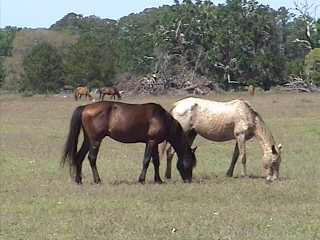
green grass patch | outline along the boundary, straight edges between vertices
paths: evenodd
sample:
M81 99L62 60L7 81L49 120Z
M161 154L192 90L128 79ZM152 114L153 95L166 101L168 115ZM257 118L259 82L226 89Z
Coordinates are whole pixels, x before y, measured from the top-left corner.
M122 144L106 138L102 144L97 163L103 183L97 186L93 184L92 172L86 159L83 168L83 186L78 186L70 179L67 168L61 168L59 164L73 109L79 104L85 104L85 101L74 102L72 98L48 97L35 96L28 98L1 96L0 135L0 239L135 239L223 239L227 240L256 239L320 239L320 184L319 180L320 132L320 95L294 94L260 94L250 100L252 104L261 115L271 130L277 142L283 145L283 160L280 171L281 180L268 186L261 177L261 150L256 141L249 141L247 145L247 168L251 178L241 178L239 173L242 166L238 164L234 178L225 178L225 173L230 163L235 142L220 143L210 142L200 137L196 139L198 164L194 172L194 180L192 184L183 184L175 167L172 173L173 179L161 185L153 184L153 166L149 167L146 185L141 185L136 182L141 169L144 144ZM128 102L158 102L168 109L177 98L171 97L124 98ZM234 94L214 95L208 98L222 101L247 96ZM161 161L161 174L164 179L165 162Z

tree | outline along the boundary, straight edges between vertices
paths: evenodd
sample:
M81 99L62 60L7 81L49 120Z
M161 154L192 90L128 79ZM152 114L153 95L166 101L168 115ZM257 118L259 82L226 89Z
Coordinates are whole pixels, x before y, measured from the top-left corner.
M2 86L3 82L6 75L4 66L3 64L4 60L1 56L0 59L0 89Z
M4 63L5 57L11 56L13 47L13 42L15 35L16 31L20 30L14 27L7 27L4 29L0 29L0 88L1 88L3 83L6 76L6 71L4 65Z
M0 29L0 56L11 56L11 52L13 48L13 42L16 32L20 30L19 29L14 27L7 27L4 29Z
M116 71L116 56L112 40L109 37L113 35L100 33L101 35L95 32L82 35L77 43L68 48L64 57L66 62L64 64L66 76L66 84L75 86L77 85L88 84L93 87L98 87L101 85L112 85L112 79Z
M38 93L42 93L57 92L59 88L63 87L63 68L62 59L57 49L45 42L42 42L32 48L29 54L24 58L23 63L24 70L25 76L20 86L20 91L32 91Z
M307 77L306 81L310 81L310 73L308 69L312 66L308 63L307 57L313 50L311 49L320 48L320 20L316 21L316 13L313 17L313 11L316 12L317 6L310 1L306 0L301 1L295 1L295 11L297 14L293 20L288 22L286 28L286 37L287 39L285 49L286 47L286 60L288 67L288 75L295 76L302 78Z
M303 36L300 38L296 38L294 41L299 44L301 44L308 49L312 49L318 47L319 47L320 43L317 42L317 28L316 23L317 25L316 18L316 11L317 9L320 5L316 5L313 3L307 0L296 1L295 4L295 10L298 12L300 21L302 22L302 27L299 31L303 30ZM312 16L311 11L314 11L314 17Z
M159 23L159 19L163 13L165 14L167 7L163 7L157 10L153 9L147 9L140 14L134 15L130 15L119 20L119 29L117 43L117 54L119 57L118 62L120 71L125 72L134 72L140 74L144 74L148 72L152 71L152 67L154 63L155 56L154 55L154 35L156 32L156 27Z
M320 48L314 48L305 58L305 69L304 69L307 76L307 80L310 82L312 82L317 85L320 86Z

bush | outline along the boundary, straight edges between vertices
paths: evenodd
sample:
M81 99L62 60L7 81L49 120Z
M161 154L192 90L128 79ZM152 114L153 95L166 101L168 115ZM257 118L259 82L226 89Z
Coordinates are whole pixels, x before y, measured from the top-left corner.
M63 70L62 59L58 52L56 48L45 42L39 44L32 48L30 53L25 57L23 63L25 74L25 76L20 86L20 90L24 91L27 90L31 90L37 93L42 93L57 92L63 85Z

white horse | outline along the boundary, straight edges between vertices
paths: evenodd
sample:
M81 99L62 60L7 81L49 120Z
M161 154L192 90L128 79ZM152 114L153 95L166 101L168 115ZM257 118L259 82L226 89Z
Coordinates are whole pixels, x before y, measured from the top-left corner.
M277 146L271 133L260 116L250 105L247 101L241 100L235 100L228 102L217 102L193 97L189 97L176 102L171 110L171 114L181 125L188 138L191 146L197 134L209 140L221 142L235 139L236 143L231 163L226 175L232 178L235 165L238 160L242 161L243 168L242 175L247 176L246 159L246 151L245 142L255 136L258 140L263 151L263 174L268 182L275 180L279 177L279 171L281 160L281 143ZM167 161L166 178L171 178L171 164L174 153L170 147L166 148L166 143L160 146L162 156L166 149Z

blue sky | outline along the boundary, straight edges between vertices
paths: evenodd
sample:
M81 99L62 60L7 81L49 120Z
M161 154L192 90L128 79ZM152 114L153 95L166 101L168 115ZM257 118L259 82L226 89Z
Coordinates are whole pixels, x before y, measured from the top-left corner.
M165 4L172 5L173 0L0 0L0 27L9 26L7 25L22 27L48 27L68 13L73 12L87 16L88 15L95 15L104 18L118 19L131 13L135 13L140 12L144 9L150 7L156 7ZM267 4L276 9L281 6L285 6L288 8L293 7L293 0L273 0L269 1L263 0L258 0L260 3ZM215 4L225 2L222 0L213 0Z

